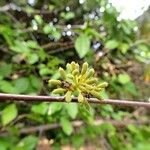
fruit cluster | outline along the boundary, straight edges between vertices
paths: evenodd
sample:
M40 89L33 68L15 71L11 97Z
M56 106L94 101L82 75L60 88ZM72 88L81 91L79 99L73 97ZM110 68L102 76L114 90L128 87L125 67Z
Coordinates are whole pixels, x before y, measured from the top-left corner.
M70 102L72 98L72 96L77 96L78 98L78 102L80 102L82 103L86 101L86 98L90 96L95 97L100 100L101 100L100 93L101 90L105 88L108 84L109 83L104 82L99 84L98 79L94 76L95 72L93 68L89 68L87 62L83 63L81 70L80 69L79 64L72 61L70 65L69 62L66 66L66 70L62 69L64 68L59 68L59 70L61 77L62 80L57 80L51 79L49 80L49 84L52 85L56 87L52 92L54 94L65 95L65 98L66 102Z

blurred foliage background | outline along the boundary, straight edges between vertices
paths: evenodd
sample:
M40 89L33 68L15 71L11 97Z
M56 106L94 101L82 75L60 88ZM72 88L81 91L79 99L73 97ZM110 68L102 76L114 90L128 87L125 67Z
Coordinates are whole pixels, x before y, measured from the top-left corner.
M50 95L50 88L47 83L50 78L55 79L59 79L58 66L64 67L67 62L75 61L81 64L86 61L96 70L96 75L100 81L105 81L109 83L108 88L100 93L104 99L111 98L116 99L143 100L147 101L150 96L150 30L149 9L141 16L135 20L119 19L120 14L113 5L106 0L83 0L77 1L61 0L35 0L31 1L25 0L20 1L14 0L1 0L0 5L0 92L5 93L9 93L35 95ZM83 149L124 150L146 150L150 149L150 111L142 108L129 108L113 107L109 105L101 106L92 105L92 109L90 113L79 104L50 103L46 102L38 103L31 103L19 102L11 103L9 101L0 104L0 150L12 150L55 149L79 149L82 147Z

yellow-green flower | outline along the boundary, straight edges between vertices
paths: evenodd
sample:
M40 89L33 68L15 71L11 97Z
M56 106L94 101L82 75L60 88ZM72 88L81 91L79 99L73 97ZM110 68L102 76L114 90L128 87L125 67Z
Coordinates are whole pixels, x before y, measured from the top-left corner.
M57 94L61 95L61 94L65 95L65 98L66 102L70 102L72 98L72 96L76 96L78 97L78 101L82 103L86 101L86 96L84 95L89 95L96 98L100 100L101 99L100 95L100 91L109 85L105 82L99 84L98 79L94 75L95 72L93 68L89 68L88 66L89 66L87 62L83 63L81 70L80 69L79 64L74 62L69 63L66 66L66 70L62 69L64 68L59 68L59 71L61 76L61 80L57 80L51 79L49 80L49 84L52 85L56 87L52 92L53 94Z

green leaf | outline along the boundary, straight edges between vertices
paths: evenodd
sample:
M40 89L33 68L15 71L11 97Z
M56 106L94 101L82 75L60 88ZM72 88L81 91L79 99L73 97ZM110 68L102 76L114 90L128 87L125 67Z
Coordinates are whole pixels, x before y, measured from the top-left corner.
M34 150L37 144L38 140L38 138L34 136L30 135L28 136L27 136L21 140L13 150Z
M12 84L11 82L6 81L2 80L4 81L0 81L0 89L2 92L9 93L16 93L16 89L15 88Z
M108 99L109 97L106 91L104 90L100 92L100 95L102 99Z
M3 126L7 125L9 123L16 118L18 113L17 108L15 104L11 104L7 106L6 106L4 110L2 112L2 118L1 116Z
M72 131L73 133L73 128L70 122L67 118L63 117L61 117L60 123L65 134L67 135L71 135Z
M136 86L133 84L135 83L129 82L128 83L124 85L124 89L130 93L135 96L137 96L141 93L137 92Z
M93 28L88 28L84 31L89 35L95 36L93 37L99 39L104 39L104 37L101 33L100 35L100 32Z
M129 80L131 80L129 75L125 73L121 74L118 75L118 80L121 84L125 84L129 82L131 81Z
M38 48L36 49L40 48L37 42L36 41L28 40L26 43L28 47L32 48L36 48L34 49Z
M48 24L47 24L43 27L43 31L46 35L47 34L51 33L53 29L52 26L51 26Z
M65 20L69 20L74 18L75 16L74 12L70 12L70 11L66 13L62 12L61 14L61 18L62 16Z
M82 135L80 134L75 134L72 138L72 143L75 148L76 149L80 149L81 146L84 145L84 139Z
M37 114L44 115L47 113L49 105L50 104L44 102L36 105L34 105L32 106L31 111Z
M30 52L31 49L27 46L26 42L24 41L15 40L14 43L14 45L10 47L10 49L16 52L21 53L26 53Z
M149 47L145 44L140 44L139 46L138 44L138 49L142 50L140 51L148 52L149 51Z
M43 23L43 19L42 18L40 15L35 15L34 18L39 25L41 25Z
M127 23L122 23L121 25L123 30L126 34L130 35L132 30L131 29L128 25Z
M5 65L0 65L0 76L5 77L11 74L12 70L12 65L10 64L3 64Z
M40 90L42 86L42 82L41 79L40 79L34 75L30 75L29 79L30 77L30 80L32 87L38 90Z
M51 115L61 110L62 109L62 105L64 104L60 103L56 103L58 102L54 103L53 103L49 105L48 111L48 115Z
M0 150L8 150L8 149L10 146L10 141L7 140L7 138L2 138L1 136L0 141Z
M116 40L109 40L105 43L105 47L109 49L114 49L118 47L119 46L119 42Z
M125 43L121 43L119 46L119 48L124 55L128 50L129 48L129 45Z
M57 30L55 30L52 32L52 36L57 40L59 40L61 37L61 32Z
M44 68L40 68L39 73L41 76L44 76L52 73L50 69L47 67L42 67Z
M38 62L39 58L37 54L35 53L29 53L27 56L27 60L29 64L33 64L37 62Z
M24 77L14 80L14 84L16 91L18 94L25 93L26 93L30 85L30 82L28 78Z
M75 48L80 58L82 58L86 55L90 48L90 40L88 36L85 34L83 33L76 39L75 44Z
M138 133L139 132L137 127L135 125L131 124L130 123L127 127L128 130L133 133Z
M78 111L78 105L74 103L70 103L65 105L65 109L66 109L69 116L73 119L75 119L76 115L77 117Z

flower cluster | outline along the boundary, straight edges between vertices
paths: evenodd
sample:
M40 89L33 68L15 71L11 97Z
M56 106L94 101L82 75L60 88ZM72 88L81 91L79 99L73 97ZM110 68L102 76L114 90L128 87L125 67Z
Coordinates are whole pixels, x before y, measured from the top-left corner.
M61 95L61 94L65 95L65 98L66 102L70 102L72 98L72 96L77 96L78 98L78 102L82 102L81 103L85 102L87 97L96 97L96 98L101 100L100 93L101 90L105 88L108 84L109 83L104 82L99 84L98 79L94 76L95 72L93 68L89 68L88 65L87 61L83 64L81 70L78 63L73 62L72 61L70 65L69 62L66 66L66 70L62 69L64 68L59 68L59 70L61 77L62 80L57 80L51 79L49 80L49 84L52 85L56 87L52 92L53 94L57 94Z

